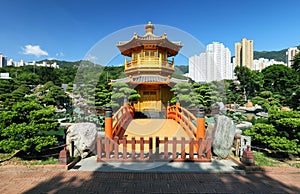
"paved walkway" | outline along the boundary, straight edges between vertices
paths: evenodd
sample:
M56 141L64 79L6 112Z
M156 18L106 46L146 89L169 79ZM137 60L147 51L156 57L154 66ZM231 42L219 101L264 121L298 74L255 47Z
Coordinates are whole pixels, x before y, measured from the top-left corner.
M150 136L154 137L159 136L160 138L169 137L169 138L178 137L176 138L182 137L189 138L184 130L176 121L169 119L133 119L129 124L125 132L125 135L137 137L150 137Z
M110 163L102 162L96 162L96 156L91 156L93 157L86 158L82 160L75 165L72 170L75 171L89 171L112 172L186 172L209 173L215 173L219 172L226 173L233 172L237 173L241 173L244 171L238 170L238 165L231 160L215 160L214 158L212 162L202 162L204 163L196 162L108 162Z
M69 171L64 170L58 166L36 166L32 167L22 166L4 166L0 167L0 194L21 193L108 193L300 193L300 173L299 169L289 168L282 169L278 168L268 168L267 172L261 173L213 172L215 173L188 171L184 172L177 171L157 172L128 171L124 172L82 171L77 170Z

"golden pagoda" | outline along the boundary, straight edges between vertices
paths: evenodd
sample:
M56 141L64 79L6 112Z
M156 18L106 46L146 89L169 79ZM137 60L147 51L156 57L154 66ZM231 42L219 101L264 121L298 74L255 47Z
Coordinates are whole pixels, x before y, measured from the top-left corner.
M183 82L187 82L187 80L183 80L172 78L174 71L174 58L169 58L177 55L182 46L181 42L173 42L169 41L165 32L162 36L157 36L153 33L155 26L149 21L145 28L146 32L144 36L140 36L135 33L129 41L123 42L119 42L117 45L122 55L126 56L125 61L125 68L124 72L127 77L122 79L112 80L112 83L117 82L123 82L127 83L139 93L141 97L138 102L134 105L135 111L139 112L148 111L155 111L159 112L164 110L167 105L168 101L170 101L174 94L170 90L176 83Z

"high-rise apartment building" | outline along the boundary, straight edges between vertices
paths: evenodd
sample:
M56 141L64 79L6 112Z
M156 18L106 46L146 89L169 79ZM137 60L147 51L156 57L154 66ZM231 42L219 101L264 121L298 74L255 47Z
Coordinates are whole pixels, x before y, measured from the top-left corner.
M245 66L252 70L253 68L253 40L249 40L245 38L243 38L241 42L235 43L235 65L238 66Z
M286 65L283 61L277 61L273 59L270 59L260 58L258 59L254 59L253 62L253 70L256 70L261 71L265 68L271 65L277 64L281 64Z
M190 77L197 82L209 82L217 80L228 79L233 79L233 67L230 61L231 57L231 53L229 49L225 47L222 43L217 42L213 42L213 43L206 46L206 48L205 52L200 54L201 55L196 55L189 58L189 77Z
M241 49L242 47L240 42L236 42L238 43L235 43L235 55L234 60L235 60L234 62L235 66L241 66L241 56L242 58L241 53L242 55L241 51L242 51Z
M296 47L291 47L293 48L288 48L288 50L286 52L286 58L287 66L290 67L292 67L290 66L294 63L290 60L293 60L294 56L299 52L299 49Z
M0 54L0 68L5 67L3 66L7 66L7 57L3 56L1 52Z

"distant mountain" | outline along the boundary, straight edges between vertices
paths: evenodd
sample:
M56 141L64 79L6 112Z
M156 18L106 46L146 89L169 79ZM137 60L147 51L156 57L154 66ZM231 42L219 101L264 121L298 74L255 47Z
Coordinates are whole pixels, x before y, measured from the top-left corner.
M188 66L186 65L187 66L183 65L180 65L176 66L175 64L175 73L183 75L183 74L188 73Z
M286 53L287 49L282 49L284 50L276 51L254 51L254 59L264 58L269 59L275 59L277 61L282 61L286 63ZM296 47L298 47L298 49L300 49L300 45Z
M93 64L91 63L93 62L82 60L72 62L68 61L52 60L44 59L46 60L39 61L36 63L40 63L45 62L49 64L51 64L55 62L57 63L57 66L58 64L60 68L69 67L79 67L82 62L87 63Z
M282 49L284 50L276 51L254 51L254 59L264 58L269 59L273 59L277 61L282 61L286 63L286 53L287 49ZM82 62L89 63L93 63L89 61L85 61L81 60L72 62L66 61L55 60L51 60L45 59L47 60L38 61L38 63L40 63L44 61L48 63L52 63L56 62L59 66L60 68L69 67L79 67ZM179 74L184 74L188 72L188 66L182 65L178 65L180 66L175 66L175 72ZM296 47L299 49L300 49L300 45ZM233 58L233 56L231 59L231 63Z

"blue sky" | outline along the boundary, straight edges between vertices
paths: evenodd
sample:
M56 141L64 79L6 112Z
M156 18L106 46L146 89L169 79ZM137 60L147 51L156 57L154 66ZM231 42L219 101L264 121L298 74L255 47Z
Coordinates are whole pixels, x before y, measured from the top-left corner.
M254 40L254 50L261 51L279 50L293 46L300 45L300 25L299 14L300 0L188 0L153 0L149 1L121 0L94 1L90 0L0 0L1 7L0 50L4 55L15 60L36 61L48 58L55 58L61 60L74 61L83 59L95 44L116 31L135 25L145 25L149 20L154 24L171 26L187 32L198 39L204 46L214 41L221 42L234 53L234 43L239 41L244 37ZM127 39L131 39L131 34Z

